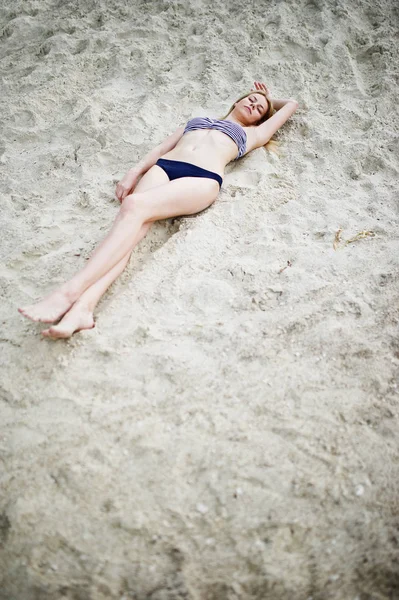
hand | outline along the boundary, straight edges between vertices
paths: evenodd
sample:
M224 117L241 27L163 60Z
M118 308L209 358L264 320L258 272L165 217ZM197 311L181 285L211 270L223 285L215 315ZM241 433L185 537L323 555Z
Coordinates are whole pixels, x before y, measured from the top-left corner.
M264 83L256 81L255 80L254 85L255 87L250 90L252 91L256 91L256 89L264 91L270 96L270 92L269 90Z
M129 171L117 185L115 194L118 200L122 203L126 196L133 190L137 183L138 175L135 174Z

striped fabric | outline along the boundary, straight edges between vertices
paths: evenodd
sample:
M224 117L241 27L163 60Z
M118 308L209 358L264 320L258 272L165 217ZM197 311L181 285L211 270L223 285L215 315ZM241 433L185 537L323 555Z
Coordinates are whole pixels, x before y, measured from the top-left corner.
M225 120L212 119L207 117L197 117L188 121L184 130L184 134L198 129L214 129L222 132L229 136L237 144L239 152L235 160L239 159L246 151L246 144L247 138L246 133L240 125L231 121Z

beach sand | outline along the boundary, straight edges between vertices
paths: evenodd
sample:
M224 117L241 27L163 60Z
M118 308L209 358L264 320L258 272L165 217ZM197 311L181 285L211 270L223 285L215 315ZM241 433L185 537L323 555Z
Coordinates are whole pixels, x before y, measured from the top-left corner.
M1 106L0 157L1 179L1 270L0 599L9 600L390 600L399 598L399 414L398 167L398 8L395 0L230 2L212 1L82 1L15 0L0 7ZM259 149L226 168L223 188L214 204L197 215L157 222L137 248L126 271L105 296L96 313L96 327L65 341L42 339L43 326L24 319L16 309L40 298L78 271L107 232L119 209L114 184L146 153L194 115L221 117L235 99L252 87L254 80L264 81L275 98L297 98L300 108L278 133L280 155Z

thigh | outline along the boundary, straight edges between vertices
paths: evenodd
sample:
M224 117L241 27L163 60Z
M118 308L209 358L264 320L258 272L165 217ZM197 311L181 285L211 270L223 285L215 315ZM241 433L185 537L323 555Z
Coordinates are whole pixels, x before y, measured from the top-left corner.
M143 175L133 191L133 194L146 191L149 189L163 185L169 182L169 178L165 172L160 166L154 165Z
M218 182L212 179L195 177L183 177L171 181L164 185L160 185L153 189L137 193L137 194L126 198L125 202L131 197L133 201L132 203L141 212L146 222L150 222L177 216L190 215L200 212L211 205L217 197L220 189Z
M163 169L156 165L154 165L143 175L133 191L133 195L137 193L146 191L150 189L154 188L169 182L169 178ZM146 222L142 227L140 231L137 243L138 243L143 239L150 229L152 225L152 222Z

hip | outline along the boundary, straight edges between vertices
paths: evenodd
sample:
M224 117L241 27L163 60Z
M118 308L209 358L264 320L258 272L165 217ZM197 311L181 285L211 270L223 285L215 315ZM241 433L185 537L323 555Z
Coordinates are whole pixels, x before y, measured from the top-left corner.
M224 177L224 170L227 163L221 158L220 154L214 152L212 148L208 148L206 152L202 149L190 150L186 148L178 148L176 147L160 157L161 159L178 161L180 162L184 162L217 174L222 178Z
M162 157L155 163L165 171L169 178L169 181L183 177L193 177L208 178L216 180L221 188L223 179L219 173L206 169L201 166L188 162L169 158Z

